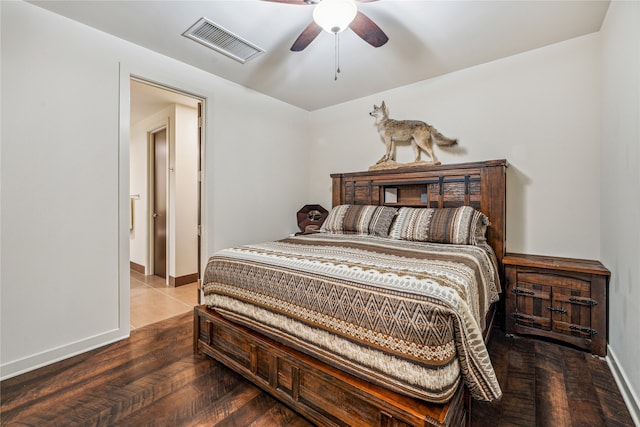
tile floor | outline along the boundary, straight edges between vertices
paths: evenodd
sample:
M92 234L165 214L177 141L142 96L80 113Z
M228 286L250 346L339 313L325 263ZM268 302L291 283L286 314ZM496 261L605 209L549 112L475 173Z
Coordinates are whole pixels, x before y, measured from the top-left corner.
M130 324L131 330L175 316L192 310L197 303L197 282L177 287L166 286L164 278L156 276L148 276L131 270L130 281L130 299L131 303Z

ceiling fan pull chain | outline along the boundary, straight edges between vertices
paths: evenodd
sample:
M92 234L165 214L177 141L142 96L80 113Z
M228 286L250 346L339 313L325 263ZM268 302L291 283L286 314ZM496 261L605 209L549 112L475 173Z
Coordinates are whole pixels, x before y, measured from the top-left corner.
M339 59L339 34L337 31L335 34L335 67L334 82L338 77L339 72L340 74Z

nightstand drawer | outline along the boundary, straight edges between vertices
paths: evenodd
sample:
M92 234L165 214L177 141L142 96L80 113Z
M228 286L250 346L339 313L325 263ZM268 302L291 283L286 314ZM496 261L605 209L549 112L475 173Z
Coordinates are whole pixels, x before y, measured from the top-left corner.
M571 344L603 356L606 354L607 321L607 292L609 273L599 262L572 259L513 254L508 254L503 261L505 265L506 289L505 303L506 315L505 323L507 332L544 336Z
M557 287L561 287L590 292L590 283L587 279L583 280L551 273L541 273L522 271L518 273L517 281L519 285L525 283L533 285L547 285Z

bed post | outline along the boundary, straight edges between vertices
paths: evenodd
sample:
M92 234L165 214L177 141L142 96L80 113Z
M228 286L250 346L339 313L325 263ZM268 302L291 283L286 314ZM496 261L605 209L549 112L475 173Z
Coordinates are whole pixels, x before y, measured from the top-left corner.
M332 182L332 207L339 206L337 205L343 204L342 201L344 197L343 192L344 190L342 180L342 174L331 174Z
M499 263L501 279L503 279L503 270L502 261L506 251L505 245L506 227L506 169L508 165L506 161L496 161L494 165L489 163L481 169L481 181L483 187L481 193L481 204L483 211L490 212L491 227L488 230L487 240L494 250Z

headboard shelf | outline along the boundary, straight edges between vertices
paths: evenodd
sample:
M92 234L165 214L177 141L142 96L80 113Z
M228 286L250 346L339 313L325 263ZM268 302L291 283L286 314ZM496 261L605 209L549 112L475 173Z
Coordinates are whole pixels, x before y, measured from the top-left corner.
M339 173L331 174L332 177L338 175L343 175L358 176L363 175L370 176L395 174L396 175L400 174L403 175L411 173L419 175L423 171L433 172L441 170L448 171L458 170L463 171L463 170L497 166L508 166L508 162L505 158L498 160L490 160L486 161L451 164L429 165L421 166L399 167L394 169L366 171L360 171L345 173Z
M395 169L331 174L333 189L333 206L344 204L362 204L437 208L465 206L471 206L487 215L491 223L487 233L487 240L494 250L501 267L505 249L506 211L506 169L509 163L505 160L491 160L489 161L430 166L407 167Z

